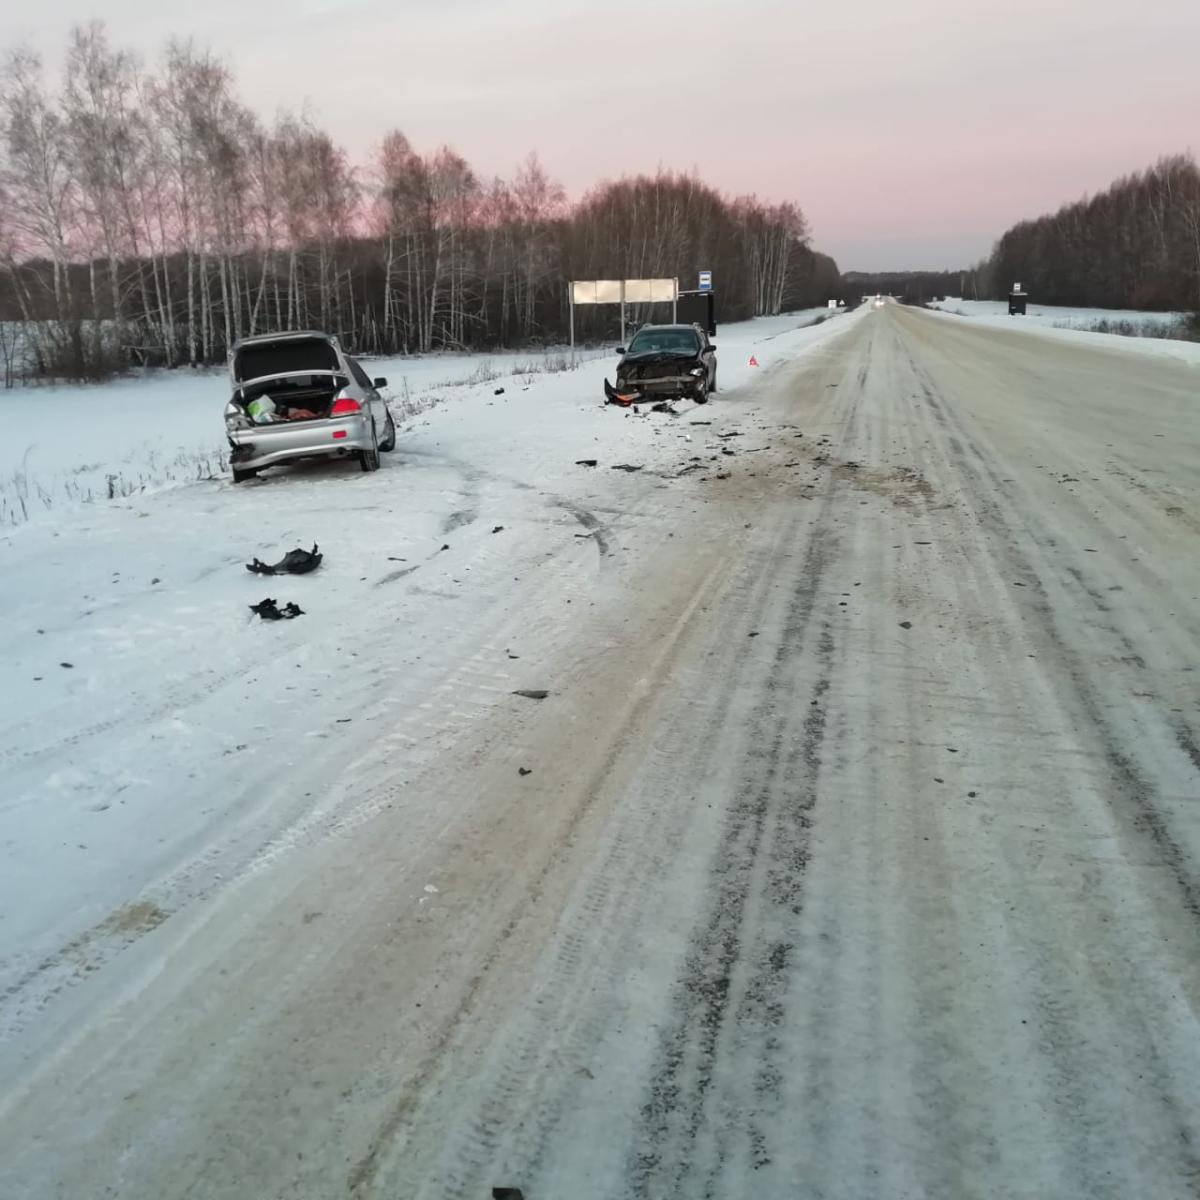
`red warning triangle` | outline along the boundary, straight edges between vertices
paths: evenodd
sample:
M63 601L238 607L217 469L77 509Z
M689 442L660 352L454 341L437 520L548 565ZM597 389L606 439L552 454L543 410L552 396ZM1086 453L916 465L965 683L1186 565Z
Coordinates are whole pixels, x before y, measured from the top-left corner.
M757 359L753 354L749 361L749 366L754 367L760 366Z

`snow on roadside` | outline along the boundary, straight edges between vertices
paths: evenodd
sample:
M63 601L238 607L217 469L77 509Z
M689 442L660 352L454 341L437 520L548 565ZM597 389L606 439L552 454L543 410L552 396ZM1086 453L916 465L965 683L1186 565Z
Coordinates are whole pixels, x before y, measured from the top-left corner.
M0 391L0 530L48 515L52 520L72 505L139 496L224 475L227 468L222 417L227 388L223 369L156 371L99 385L68 385ZM371 375L388 378L388 394L400 425L435 406L504 390L541 390L558 374L576 381L564 393L601 396L603 376L616 365L612 352L590 348L577 351L577 366L568 372L568 350L558 348L467 354L440 353L367 360ZM722 387L737 381L737 357L826 317L826 309L814 309L720 327L717 336Z
M0 651L7 683L0 691L0 991L0 1052L56 989L73 988L81 954L95 971L141 927L202 899L272 843L342 802L382 737L395 747L393 765L437 751L423 714L444 695L458 714L488 711L496 683L479 662L511 666L495 631L504 613L526 668L553 638L553 630L527 627L527 591L569 598L596 563L589 510L646 509L654 526L689 480L662 479L703 447L708 430L665 415L635 415L602 403L602 380L617 360L608 354L571 371L466 384L403 426L398 449L371 475L345 463L298 465L236 487L224 477L103 503L54 506L18 529L0 532ZM719 331L720 387L702 418L735 421L742 408L723 402L748 382L830 339L861 318L857 313L804 329L796 315ZM100 441L117 401L154 409L153 384L144 381L82 391L92 406L72 430L62 462ZM194 436L219 410L220 378L184 378L175 438ZM254 555L266 561L316 541L327 559L313 576L260 579L242 567ZM247 606L268 596L300 604L304 617L271 625L251 615ZM621 548L636 536L632 518L617 517ZM642 468L630 476L610 469L620 463Z
M976 323L1002 329L1028 329L1060 341L1077 343L1082 339L1097 345L1132 352L1172 358L1189 363L1200 364L1200 344L1168 336L1169 331L1181 326L1189 314L1065 307L1031 304L1025 317L1009 316L1007 302L967 300L949 297L929 305L933 310L957 317L967 317ZM1096 332L1094 328L1102 322L1138 327L1144 331L1143 336L1130 336L1108 332Z

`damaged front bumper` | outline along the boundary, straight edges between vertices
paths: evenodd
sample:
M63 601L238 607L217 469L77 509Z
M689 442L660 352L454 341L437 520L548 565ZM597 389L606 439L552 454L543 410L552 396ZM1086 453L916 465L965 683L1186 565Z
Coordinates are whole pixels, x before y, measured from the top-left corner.
M605 379L605 391L606 403L628 406L663 399L678 399L695 396L702 388L702 379L689 375L669 376L636 381L622 381L618 379L615 387Z
M643 393L632 385L624 384L618 381L618 387L613 387L606 378L604 383L606 403L627 406L643 402L645 398Z

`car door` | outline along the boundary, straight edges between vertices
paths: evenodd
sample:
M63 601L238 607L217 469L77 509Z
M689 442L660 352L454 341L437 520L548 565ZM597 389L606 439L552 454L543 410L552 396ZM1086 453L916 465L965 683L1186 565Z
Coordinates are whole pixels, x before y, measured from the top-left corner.
M702 360L707 370L707 386L711 389L715 379L715 370L716 366L715 351L705 331L699 329L699 334L701 341L701 354Z
M364 399L369 407L375 426L378 435L382 437L386 421L386 413L383 399L373 385L370 378L363 369L357 360L347 355L346 360L355 382L364 392Z

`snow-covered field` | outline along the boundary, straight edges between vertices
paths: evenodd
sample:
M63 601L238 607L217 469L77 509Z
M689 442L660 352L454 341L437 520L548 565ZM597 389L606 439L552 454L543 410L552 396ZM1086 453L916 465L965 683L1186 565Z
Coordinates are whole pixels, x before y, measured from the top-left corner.
M598 521L568 498L587 477L575 460L602 456L602 472L621 461L646 470L683 463L704 434L686 422L714 411L736 387L838 332L848 318L799 329L813 314L795 314L722 328L717 337L720 397L690 417L634 416L602 403L602 380L617 358L590 356L575 371L512 374L530 355L480 359L443 356L371 364L415 410L380 472L366 476L352 463L302 464L236 487L223 475L162 487L161 467L215 452L225 394L222 376L164 376L72 391L18 393L1 408L8 469L23 461L34 479L99 477L114 472L153 480L147 492L89 503L61 496L0 536L0 654L6 677L0 696L0 767L0 994L41 971L37 964L149 888L164 911L207 892L266 845L337 810L343 784L313 768L312 791L295 792L294 763L321 763L320 745L370 744L375 721L408 748L410 717L373 698L394 674L436 673L445 647L421 646L404 636L415 611L446 610L433 627L481 625L484 612L512 597L514 577L543 567L547 522L565 528L565 545L584 554L573 532L590 536ZM242 567L255 555L267 561L316 541L327 557L318 573L301 578L259 579ZM288 624L264 625L246 607L268 596L298 602L307 615ZM76 972L71 956L45 972L32 1007ZM0 1016L0 1042L24 1023L32 1010L22 1003Z
M1065 307L1030 303L1025 317L1021 319L1030 324L1041 325L1057 328L1093 331L1100 324L1128 326L1142 330L1149 336L1165 336L1180 326L1187 318L1185 313ZM942 311L973 317L1001 318L1006 321L1019 319L1009 317L1006 301L981 301L949 297L931 306Z
M224 370L184 371L158 371L101 385L18 388L0 394L0 530L48 513L59 517L71 505L132 496L225 474L226 454L222 414L228 391ZM389 378L388 394L399 423L438 405L489 396L500 386L511 397L537 385L537 395L559 399L602 397L602 378L611 373L616 359L603 350L579 350L576 368L563 373L569 352L562 348L546 352L530 350L474 354L442 354L368 360L372 374ZM719 328L717 340L722 380L732 385L749 348L770 342L779 334L828 316L823 307Z
M930 307L943 313L970 318L973 322L999 329L1027 329L1067 343L1089 342L1098 347L1108 346L1118 350L1124 342L1125 350L1200 364L1200 343L1178 339L1188 314L1060 307L1030 304L1026 316L1009 316L1006 302L979 301L948 298ZM1144 336L1128 336L1123 333L1099 331L1115 327L1141 327Z

